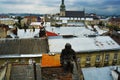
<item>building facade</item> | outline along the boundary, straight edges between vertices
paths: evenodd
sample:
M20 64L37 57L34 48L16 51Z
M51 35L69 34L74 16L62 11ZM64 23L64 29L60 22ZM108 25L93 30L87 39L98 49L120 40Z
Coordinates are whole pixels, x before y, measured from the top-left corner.
M11 25L15 24L16 21L14 19L10 18L0 18L0 24Z
M61 53L61 50L65 47L63 46L67 43L71 43L72 47L75 51L76 52L77 60L79 64L79 66L83 68L86 67L102 67L107 66L120 65L120 45L117 43L111 38L107 36L101 36L103 37L87 38L78 38L60 39L56 38L58 39L49 39L48 41L50 46L49 47L51 53ZM55 46L55 50L54 48Z
M77 54L78 62L81 67L100 67L109 66L120 65L120 50L114 50L110 51L105 51L93 52L83 53L79 53Z

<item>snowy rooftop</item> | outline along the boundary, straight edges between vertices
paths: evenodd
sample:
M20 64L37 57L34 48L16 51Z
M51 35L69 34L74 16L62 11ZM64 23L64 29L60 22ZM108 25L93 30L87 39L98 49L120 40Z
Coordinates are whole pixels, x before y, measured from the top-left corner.
M0 58L25 58L38 57L42 57L42 54L8 54L10 55L6 54L8 55L0 55Z
M84 77L85 80L97 80L95 79L100 80L113 80L111 73L111 69L114 69L112 68L116 69L116 67L115 66L111 66L109 67L95 68L96 67L90 68L83 68L82 70ZM120 68L118 68L118 71L120 71Z
M98 32L99 35L100 33L100 35L107 32L106 30L103 30L98 27L99 26L94 26L94 29L95 27ZM92 30L92 27L90 26L86 26L91 30Z
M81 27L85 26L85 24L81 22L68 22L67 25L70 26L76 26L74 27L78 26L76 27Z
M88 36L91 35L99 35L104 33L107 31L102 30L97 26L94 27L97 29L98 33L94 32L91 27L92 26L88 26L88 28L84 27L85 26L81 27L50 27L50 23L48 22L44 24L45 27L47 31L57 33L55 34L64 35L71 35L83 38ZM38 37L39 29L35 29L35 31L34 33L32 29L27 29L25 33L24 29L18 29L18 37L21 38L35 38L33 37L37 35ZM40 25L40 22L34 22L32 23L30 24L32 25ZM14 36L12 33L11 36Z
M8 20L15 20L11 18L0 18L1 22L3 19L3 21Z
M41 22L33 22L29 25L38 26L42 25L41 24Z
M64 50L64 47L66 43L70 43L71 44L73 49L77 52L89 52L98 51L109 50L113 50L120 49L120 46L112 39L108 36L97 36L99 37L89 38L90 37L86 38L81 38L77 37L73 38L61 38L63 37L57 38L52 38L54 39L50 38L48 40L50 52L59 53L60 53L63 48Z
M72 35L80 37L85 37L89 35L100 35L106 32L108 31L102 30L97 26L95 26L95 27L98 32L99 33L94 32L91 26L87 26L89 27L87 28L83 26L84 27L46 27L46 30L56 33L60 35Z
M56 33L60 35L72 35L81 37L85 37L87 35L91 35L89 34L93 35L96 33L84 27L58 27L60 28L54 27L46 27L46 30L49 31Z
M39 31L39 29L35 29L35 31L34 33L32 29L27 29L25 33L24 29L18 29L18 35L16 35L20 38L34 38L34 36L38 35Z

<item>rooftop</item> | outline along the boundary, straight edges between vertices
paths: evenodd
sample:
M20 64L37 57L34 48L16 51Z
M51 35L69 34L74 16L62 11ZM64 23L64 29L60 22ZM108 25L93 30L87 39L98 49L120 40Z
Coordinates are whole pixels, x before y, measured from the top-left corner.
M4 58L2 59L7 58L27 58L38 57L42 57L42 54L8 54L6 55L5 53L4 55L0 55L0 58Z
M120 47L113 39L108 36L97 36L99 37L89 38L90 37L86 38L81 38L77 37L73 38L62 38L64 37L52 38L54 39L50 38L48 39L49 47L50 52L59 53L60 53L63 48L64 50L64 47L66 43L70 43L71 44L73 49L77 52L90 52L97 51L112 50L116 50L120 49Z
M42 25L41 24L41 22L33 22L29 25L38 26Z
M111 72L114 67L114 70L116 66L111 66L109 67L95 68L96 67L90 68L83 68L82 70L84 77L85 80L97 80L95 79L100 80L113 80L111 73ZM120 72L120 67L119 70Z
M18 29L18 35L16 35L20 38L34 38L34 36L38 36L39 30L41 29L35 29L35 31L32 30L34 29L28 29L27 28L26 33L24 29Z
M79 27L75 26L76 27L58 27L60 28L56 27L46 27L46 30L49 31L56 33L60 35L72 35L80 37L85 37L89 35L100 35L106 32L108 31L106 31L101 29L97 26L94 26L98 32L99 33L94 32L91 26L87 26L87 28L83 26ZM73 25L77 23L75 23L69 23L70 25L74 24ZM81 23L78 23L76 24L78 25ZM83 25L82 23L81 25Z
M85 17L84 11L65 11L65 17Z
M62 35L72 35L76 36L85 37L85 35L94 34L95 34L93 31L89 30L84 27L59 27L61 28L53 27L47 27L46 30L57 33L57 34Z

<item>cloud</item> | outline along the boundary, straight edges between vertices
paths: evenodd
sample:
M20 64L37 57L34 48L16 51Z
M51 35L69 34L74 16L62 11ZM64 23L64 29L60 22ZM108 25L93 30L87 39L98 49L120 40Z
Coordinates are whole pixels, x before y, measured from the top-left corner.
M61 0L0 0L0 10L1 10L0 12L3 13L44 13L42 14L47 13L58 13L59 11L59 7L61 3ZM89 12L103 13L103 12L108 14L109 12L109 14L115 12L115 13L119 13L120 15L120 0L98 0L100 1L96 0L65 0L66 9L69 10L83 10L84 7L86 10L86 12L91 13Z

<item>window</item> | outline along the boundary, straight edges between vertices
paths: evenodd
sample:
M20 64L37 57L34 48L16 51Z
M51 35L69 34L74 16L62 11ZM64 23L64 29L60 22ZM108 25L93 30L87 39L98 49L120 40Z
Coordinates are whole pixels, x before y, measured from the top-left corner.
M118 53L115 53L113 59L113 63L111 64L116 65L117 63Z
M86 59L86 63L90 63L90 56L87 56Z
M119 53L115 53L114 55L114 59L112 60L117 60L118 54Z
M100 62L100 55L97 55L96 58L96 62Z
M109 54L106 54L105 57L105 61L108 61L109 59Z

